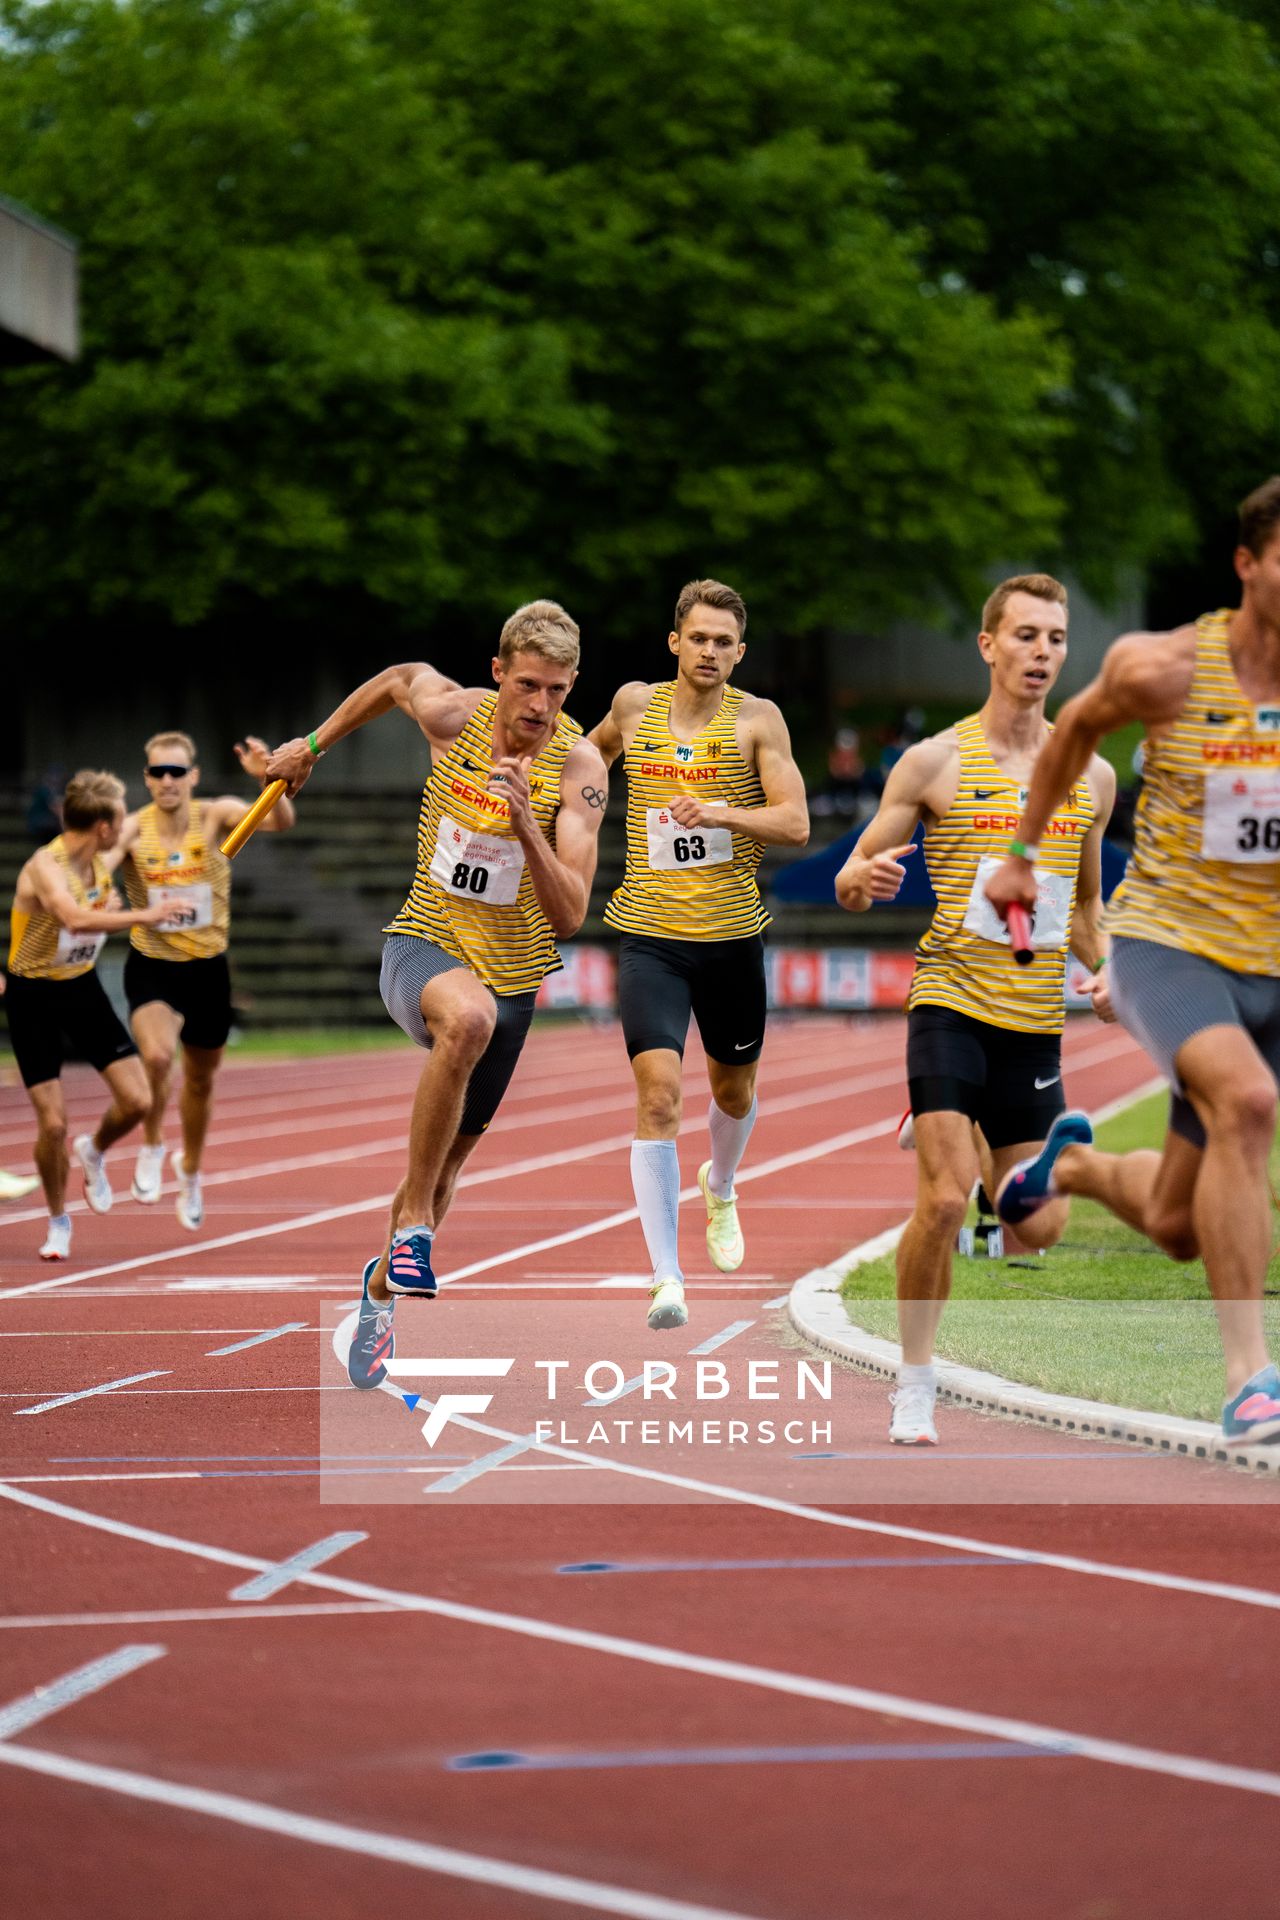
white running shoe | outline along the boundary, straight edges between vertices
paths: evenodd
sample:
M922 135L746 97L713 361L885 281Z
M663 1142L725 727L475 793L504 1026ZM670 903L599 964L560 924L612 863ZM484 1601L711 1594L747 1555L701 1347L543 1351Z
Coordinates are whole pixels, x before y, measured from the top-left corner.
M35 1190L40 1184L38 1176L18 1176L0 1168L0 1201L9 1201L23 1198Z
M905 1151L915 1151L914 1117L909 1107L900 1120L897 1132L897 1141L899 1148Z
M60 1261L69 1258L72 1228L69 1220L57 1221L51 1218L49 1222L47 1238L39 1250L39 1258L47 1262Z
M938 1439L934 1418L936 1387L924 1384L900 1386L890 1397L893 1409L888 1439L894 1444L915 1445L938 1445Z
M698 1169L697 1182L706 1204L708 1217L706 1240L709 1255L715 1267L724 1272L734 1271L742 1264L745 1254L745 1245L737 1215L735 1193L723 1200L710 1191L708 1183L711 1164L709 1159Z
M200 1175L186 1173L183 1163L183 1149L175 1149L171 1156L171 1167L178 1183L176 1213L179 1224L189 1231L198 1231L202 1225L204 1214L203 1198Z
M95 1213L105 1214L111 1210L113 1199L112 1190L105 1170L104 1157L96 1148L89 1134L77 1136L73 1143L73 1150L83 1172L86 1205Z
M653 1285L650 1290L651 1305L648 1312L647 1323L651 1331L684 1327L688 1320L683 1281L678 1278L669 1278Z
M145 1143L138 1148L131 1189L133 1198L139 1203L149 1205L157 1203L161 1197L163 1178L165 1151L163 1144L153 1146Z

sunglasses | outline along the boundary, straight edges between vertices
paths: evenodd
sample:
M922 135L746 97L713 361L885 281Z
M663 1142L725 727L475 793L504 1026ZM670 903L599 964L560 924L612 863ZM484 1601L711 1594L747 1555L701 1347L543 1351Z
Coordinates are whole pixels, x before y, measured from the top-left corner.
M158 780L167 777L178 779L184 778L191 772L191 768L183 765L169 764L150 764L144 769L147 777Z

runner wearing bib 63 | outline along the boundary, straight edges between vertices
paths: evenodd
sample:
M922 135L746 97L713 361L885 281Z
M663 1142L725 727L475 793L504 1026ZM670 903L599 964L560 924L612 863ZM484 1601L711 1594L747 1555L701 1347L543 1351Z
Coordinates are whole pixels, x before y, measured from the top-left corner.
M933 1348L942 1308L950 1292L954 1243L980 1170L990 1192L1017 1163L1059 1139L1089 1137L1085 1116L1064 1112L1061 1059L1067 950L1094 971L1093 1007L1103 1019L1112 1018L1102 966L1100 841L1114 801L1115 773L1097 756L1088 761L1048 823L1035 860L1031 967L1016 965L1007 928L984 891L1008 846L1038 757L1051 737L1044 704L1066 661L1067 591L1049 575L1023 575L1003 582L987 600L977 647L990 672L989 696L981 711L909 749L891 770L877 815L864 831L835 883L839 904L858 912L898 894L916 827L924 825L923 854L938 906L920 945L908 1004L907 1077L917 1162L917 1202L897 1252L898 1309L903 1359L889 1432L895 1444L936 1444ZM1033 1246L1046 1247L1058 1240L1066 1223L1066 1202L1042 1209L1020 1234Z
M406 1173L393 1202L387 1247L368 1262L348 1359L349 1377L358 1388L378 1386L394 1348L394 1295L434 1297L433 1240L448 1208L459 1172L493 1117L516 1066L542 978L562 965L555 942L576 932L586 914L607 782L599 754L561 709L578 673L579 629L562 607L545 599L520 608L506 621L492 669L497 691L462 687L425 664L391 667L361 686L311 735L277 749L266 771L298 790L323 752L356 729L396 707L413 718L428 742L432 761L420 804L416 871L407 900L386 931L380 991L393 1020L428 1054L413 1105Z
M619 1012L637 1087L637 1136L631 1151L632 1182L653 1269L649 1326L656 1329L685 1325L688 1318L676 1238L680 1180L676 1142L681 1116L681 1064L690 1018L696 1018L707 1059L712 1099L708 1119L712 1154L697 1173L707 1210L707 1247L721 1271L735 1270L745 1257L733 1183L756 1116L755 1079L764 1036L766 1004L762 932L768 921L755 876L765 845L804 845L809 831L803 781L793 761L785 721L776 705L731 687L728 679L745 652L746 607L738 593L718 581L692 581L681 591L668 644L679 665L675 681L625 684L591 735L608 765L624 753L627 787L625 875L605 910L605 922L620 932Z
M1017 847L988 883L988 895L999 908L1030 897L1027 854L1102 736L1134 720L1147 734L1133 855L1107 912L1116 1013L1172 1082L1173 1095L1164 1150L1111 1157L1081 1145L1066 1151L1050 1174L1012 1180L1000 1204L1008 1218L1044 1203L1053 1191L1095 1197L1178 1260L1203 1257L1218 1313L1226 1366L1225 1438L1243 1444L1280 1442L1280 1374L1268 1354L1261 1306L1271 1238L1268 1172L1280 1075L1280 477L1273 477L1243 501L1234 564L1243 589L1240 608L1217 611L1167 633L1131 634L1114 642L1098 678L1063 709L1054 741L1039 763L1015 836Z
M200 1173L212 1105L213 1086L231 1026L231 982L226 954L230 921L230 865L219 844L247 812L250 803L231 795L204 801L194 797L199 775L194 741L183 731L156 733L145 745L145 779L152 801L128 819L115 857L122 862L120 876L131 903L163 910L158 923L135 929L125 971L125 990L134 1032L150 1082L151 1098L131 1189L137 1201L150 1205L160 1200L164 1171L163 1127L176 1051L181 1043L184 1072L180 1100L182 1147L172 1155L178 1221L193 1232L203 1223L203 1200ZM244 771L260 780L268 753L265 741L249 736L233 748ZM260 830L278 833L294 824L292 804L278 802Z
M108 933L155 923L161 909L125 910L112 885L110 857L123 829L125 790L122 782L110 773L85 770L69 781L63 803L64 832L29 858L20 872L13 900L5 1007L16 1062L38 1120L34 1155L49 1210L48 1232L39 1257L49 1261L69 1257L72 1225L66 1202L68 1164L66 1114L60 1075L67 1057L86 1059L105 1079L113 1100L94 1134L77 1136L72 1147L84 1175L86 1204L95 1212L109 1211L113 1197L103 1162L108 1148L142 1119L147 1105L146 1081L131 1038L114 1011L95 970Z

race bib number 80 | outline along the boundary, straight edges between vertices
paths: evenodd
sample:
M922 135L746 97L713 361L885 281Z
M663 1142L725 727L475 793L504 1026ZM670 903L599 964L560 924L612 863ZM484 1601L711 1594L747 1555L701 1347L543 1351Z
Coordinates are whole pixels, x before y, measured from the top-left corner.
M729 863L732 858L732 835L729 829L721 827L686 828L680 825L667 808L647 808L646 825L649 868L656 871L696 871L708 866Z
M1205 775L1201 851L1204 858L1221 861L1252 864L1280 862L1280 769L1256 769L1245 772L1222 769Z
M515 904L525 865L524 851L516 839L466 829L446 814L441 819L429 874L435 883L453 897L464 896L498 906Z

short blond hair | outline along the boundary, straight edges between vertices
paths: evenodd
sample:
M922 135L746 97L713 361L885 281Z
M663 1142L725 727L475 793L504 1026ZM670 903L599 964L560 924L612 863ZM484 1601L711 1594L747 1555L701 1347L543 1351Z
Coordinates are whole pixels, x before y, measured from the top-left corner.
M1025 593L1033 597L1054 602L1062 606L1065 615L1068 605L1068 591L1061 582L1044 572L1014 576L1001 582L988 597L983 609L981 630L985 633L995 633L1008 600L1016 593Z
M499 658L506 666L516 653L533 653L555 664L577 669L580 657L580 633L577 624L559 603L548 599L539 599L519 607L505 622L500 636Z
M81 769L67 782L62 809L64 825L74 831L83 831L103 821L112 819L125 802L126 790L123 782L111 772L104 770Z
M151 736L144 745L144 757L149 764L158 748L177 747L186 753L191 764L196 765L197 755L195 743L189 734L179 730L166 730Z
M679 594L674 613L674 630L678 635L682 630L683 624L695 606L701 604L732 614L738 626L739 640L744 640L747 622L747 610L743 598L736 590L722 582L712 579L699 579L687 583Z

